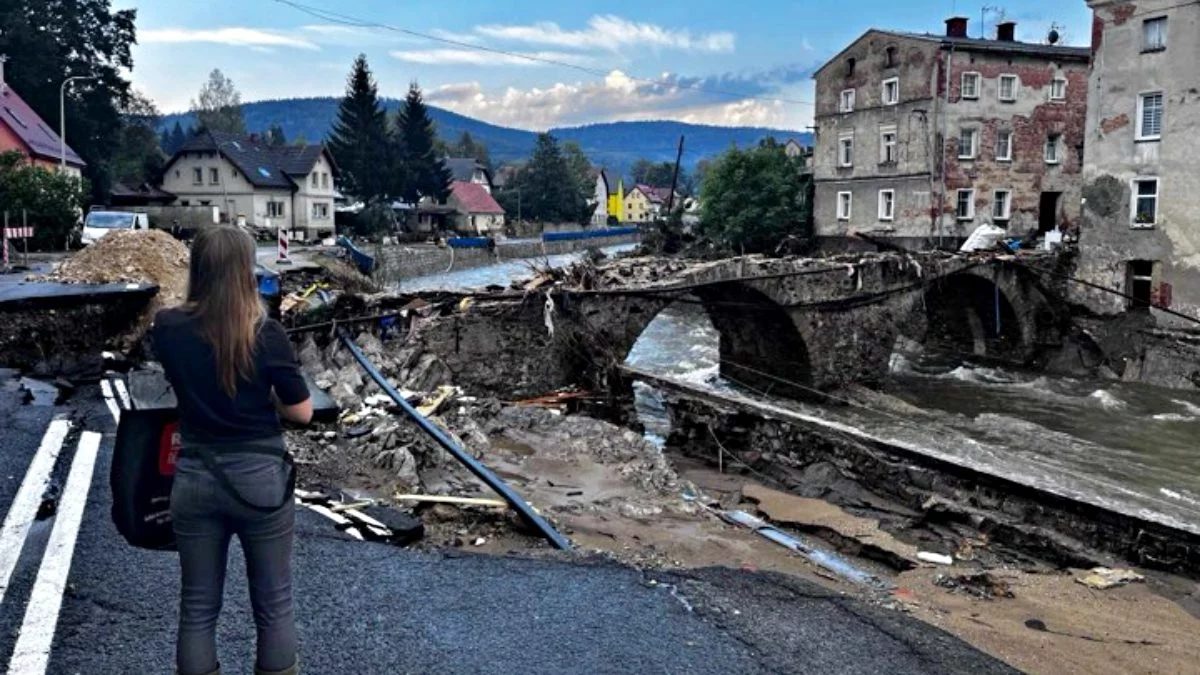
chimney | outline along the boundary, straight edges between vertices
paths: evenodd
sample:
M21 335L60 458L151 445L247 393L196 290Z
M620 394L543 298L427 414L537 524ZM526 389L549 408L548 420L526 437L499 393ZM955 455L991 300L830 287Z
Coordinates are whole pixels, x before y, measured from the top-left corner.
M946 36L956 38L966 38L968 30L968 18L964 17L953 17L946 20Z
M1015 42L1015 33L1016 23L1011 21L1007 21L997 24L997 41L1011 42Z

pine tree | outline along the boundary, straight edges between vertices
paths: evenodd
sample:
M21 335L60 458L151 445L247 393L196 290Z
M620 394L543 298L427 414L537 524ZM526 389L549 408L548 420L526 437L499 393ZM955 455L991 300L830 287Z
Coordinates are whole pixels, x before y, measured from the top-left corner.
M516 182L523 196L523 214L532 219L547 222L576 222L584 210L584 199L571 175L571 169L554 136L544 133L538 135L530 162L519 173Z
M329 148L341 170L340 186L343 191L368 203L386 198L393 193L393 179L388 170L391 159L388 152L389 140L386 115L379 101L377 87L364 55L359 54L347 82L347 91L339 107L337 118L329 142Z
M268 143L273 147L281 147L287 144L285 133L279 123L275 122L269 128L266 135Z
M403 143L403 153L405 169L410 178L402 194L406 201L414 203L422 197L429 197L443 204L449 196L452 175L435 148L436 132L417 83L413 82L397 116L397 134Z
M168 146L164 148L164 152L169 155L174 155L186 142L188 137L193 134L190 126L186 134L180 122L177 119L170 134L170 140Z

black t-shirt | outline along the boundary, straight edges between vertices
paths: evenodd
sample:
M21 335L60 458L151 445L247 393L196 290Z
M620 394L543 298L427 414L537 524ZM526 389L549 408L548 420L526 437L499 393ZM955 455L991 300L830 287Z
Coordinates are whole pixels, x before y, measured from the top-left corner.
M182 439L195 443L234 443L266 438L280 434L282 429L271 395L272 389L282 404L295 405L309 398L307 385L299 369L293 349L281 324L268 318L259 328L253 358L254 372L250 379L238 378L236 396L231 398L222 387L213 350L200 332L197 319L179 309L168 309L158 312L151 335L154 350L177 397Z

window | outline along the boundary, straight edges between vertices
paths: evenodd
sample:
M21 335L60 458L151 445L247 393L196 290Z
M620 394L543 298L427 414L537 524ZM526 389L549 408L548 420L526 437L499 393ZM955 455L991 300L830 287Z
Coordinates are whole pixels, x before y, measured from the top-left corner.
M896 64L895 59L896 52L896 48L892 46L886 47L885 56L885 67L890 68L895 67Z
M975 129L962 129L960 133L958 155L959 159L973 159L977 156L978 142L978 131Z
M1157 223L1159 182L1157 178L1140 178L1133 181L1133 193L1131 221L1134 228L1153 228Z
M999 100L1010 102L1016 100L1018 85L1018 80L1016 75L1001 75L999 78L999 92L998 96Z
M852 135L848 135L840 137L839 142L839 165L843 167L848 167L853 166L853 152L854 140Z
M975 214L974 205L974 189L961 189L957 191L956 216L958 220L972 220Z
M190 204L189 200L181 200L180 202L180 206L186 207L190 206Z
M887 164L894 164L897 160L897 133L894 127L881 130L880 155L880 163Z
M891 78L884 81L882 85L882 100L884 105L897 105L900 99L899 78Z
M203 182L203 169L199 167L195 167L193 170L193 184L197 185L201 185Z
M893 190L881 190L878 194L878 219L884 221L890 221L894 220L895 203L895 194Z
M1165 50L1167 43L1167 17L1155 17L1157 18L1148 19L1143 22L1143 51L1148 52Z
M1012 140L1013 132L1010 130L998 130L997 133L995 151L995 159L998 161L1012 161Z
M267 204L267 217L284 217L285 202L269 201Z
M1009 221L1011 214L1011 191L1007 190L995 190L994 195L992 217L994 221Z
M837 196L837 216L838 220L850 220L852 209L852 192L839 192Z
M210 184L215 185L219 184L220 180L220 172L218 168L209 168L209 178Z
M329 174L324 172L322 174L322 188L329 188L330 183L329 178Z
M200 203L201 206L211 206L211 200L201 200Z
M846 63L846 76L849 77L854 75L856 66L856 58L849 58Z
M1128 307L1132 309L1150 307L1153 302L1153 295L1156 261L1142 260L1129 260L1126 265L1126 275L1127 295L1132 296L1128 301Z
M1067 79L1063 78L1054 78L1051 83L1050 88L1050 100L1064 100L1066 96Z
M181 174L179 170L175 170L174 174L176 179L179 179L181 176Z
M1060 153L1059 149L1061 137L1061 134L1050 134L1047 138L1044 153L1046 164L1058 164L1060 161Z
M311 176L310 184L313 189L319 187L319 173L314 172Z
M329 215L329 205L325 203L314 203L312 206L312 215L313 219L328 219Z
M856 95L856 91L853 89L842 90L839 105L839 112L846 113L852 112L854 109Z
M977 72L967 72L962 74L961 93L961 98L966 99L977 99L979 95L979 86L981 75Z
M1140 95L1138 106L1138 121L1137 140L1157 140L1161 138L1163 115L1163 92L1154 92Z

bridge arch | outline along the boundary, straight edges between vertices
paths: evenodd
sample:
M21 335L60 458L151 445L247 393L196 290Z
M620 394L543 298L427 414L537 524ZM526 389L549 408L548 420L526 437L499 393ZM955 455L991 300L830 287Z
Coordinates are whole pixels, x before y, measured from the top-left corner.
M1038 317L1044 315L1045 300L1017 278L1013 270L997 267L967 269L936 280L927 287L924 293L924 333L919 340L928 347L965 356L983 357L1015 362L1027 362L1033 357L1038 330Z

